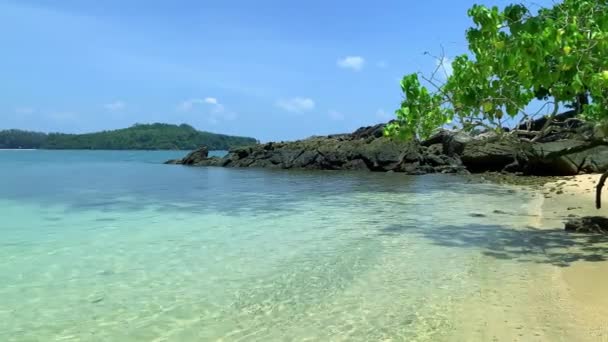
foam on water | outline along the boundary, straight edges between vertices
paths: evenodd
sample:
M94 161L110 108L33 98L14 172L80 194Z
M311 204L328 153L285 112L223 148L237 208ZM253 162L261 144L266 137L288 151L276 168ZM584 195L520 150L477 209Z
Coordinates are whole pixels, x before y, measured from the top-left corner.
M189 168L154 164L149 154L123 156L106 152L71 152L69 164L60 159L68 153L33 151L44 155L38 164L35 157L15 162L14 157L0 157L0 218L0 341L43 340L172 341L223 340L448 340L466 326L463 315L478 317L491 307L507 307L513 298L526 298L534 285L551 277L541 266L553 264L524 231L535 199L531 193L491 185L469 184L456 177L439 176L409 177L400 175ZM491 291L511 294L484 303ZM529 327L530 333L541 324L551 324L550 319ZM512 215L490 215L496 209ZM488 217L472 217L471 213L483 213ZM471 298L480 298L473 310ZM169 158L159 153L158 161Z

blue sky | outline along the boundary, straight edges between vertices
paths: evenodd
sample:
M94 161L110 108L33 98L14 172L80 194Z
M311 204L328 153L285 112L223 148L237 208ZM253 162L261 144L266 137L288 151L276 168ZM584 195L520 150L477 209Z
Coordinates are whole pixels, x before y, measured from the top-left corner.
M471 24L465 12L476 1L446 0L407 1L279 0L221 0L205 1L101 0L0 0L0 76L0 129L15 128L45 131L82 132L126 127L138 122L188 123L199 129L223 133L253 136L264 141L303 138L311 135L346 132L390 119L401 98L398 82L404 74L417 71L430 72L437 62L424 51L439 55L443 46L448 57L466 52L464 32ZM504 6L512 1L485 0L476 3ZM548 5L550 0L535 2Z

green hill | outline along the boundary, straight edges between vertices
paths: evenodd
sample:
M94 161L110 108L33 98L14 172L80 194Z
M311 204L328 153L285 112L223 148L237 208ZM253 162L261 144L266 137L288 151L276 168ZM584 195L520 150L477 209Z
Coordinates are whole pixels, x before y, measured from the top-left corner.
M20 130L8 130L0 131L0 149L16 148L31 149L68 149L121 150L192 150L204 145L211 150L227 150L234 147L255 144L257 139L246 137L232 136L200 131L186 124L178 125L156 123L152 124L136 124L130 128L83 134L46 133L32 132Z

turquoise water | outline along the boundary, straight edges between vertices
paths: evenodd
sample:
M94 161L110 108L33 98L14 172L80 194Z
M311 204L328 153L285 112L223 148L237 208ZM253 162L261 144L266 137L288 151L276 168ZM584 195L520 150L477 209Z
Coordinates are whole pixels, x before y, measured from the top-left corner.
M448 340L462 328L461 316L472 296L479 299L478 316L484 317L484 294L497 284L512 285L500 306L529 291L537 275L524 266L555 263L519 230L527 225L532 193L486 184L472 184L455 176L430 176L412 177L396 174L279 171L244 169L192 168L160 164L165 160L183 156L181 152L35 151L0 151L0 341L162 341L409 340ZM493 209L518 214L496 218ZM471 217L480 212L488 217Z

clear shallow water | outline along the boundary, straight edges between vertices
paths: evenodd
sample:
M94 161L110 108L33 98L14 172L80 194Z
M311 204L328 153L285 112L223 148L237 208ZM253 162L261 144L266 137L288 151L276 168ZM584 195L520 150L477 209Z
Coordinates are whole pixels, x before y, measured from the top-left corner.
M298 172L187 167L162 165L161 161L182 156L184 152L0 151L0 341L60 340L111 341L288 340L448 340L463 329L466 314L481 320L488 309L512 307L525 300L536 283L546 280L536 265L555 265L570 262L547 251L569 247L560 234L548 239L523 232L528 223L533 194L492 185L470 184L459 177L327 172ZM531 324L528 316L500 324ZM504 296L492 296L498 287L510 285ZM519 215L490 215L494 209ZM478 305L471 312L471 298L476 298ZM471 217L470 213L485 213L488 217Z

